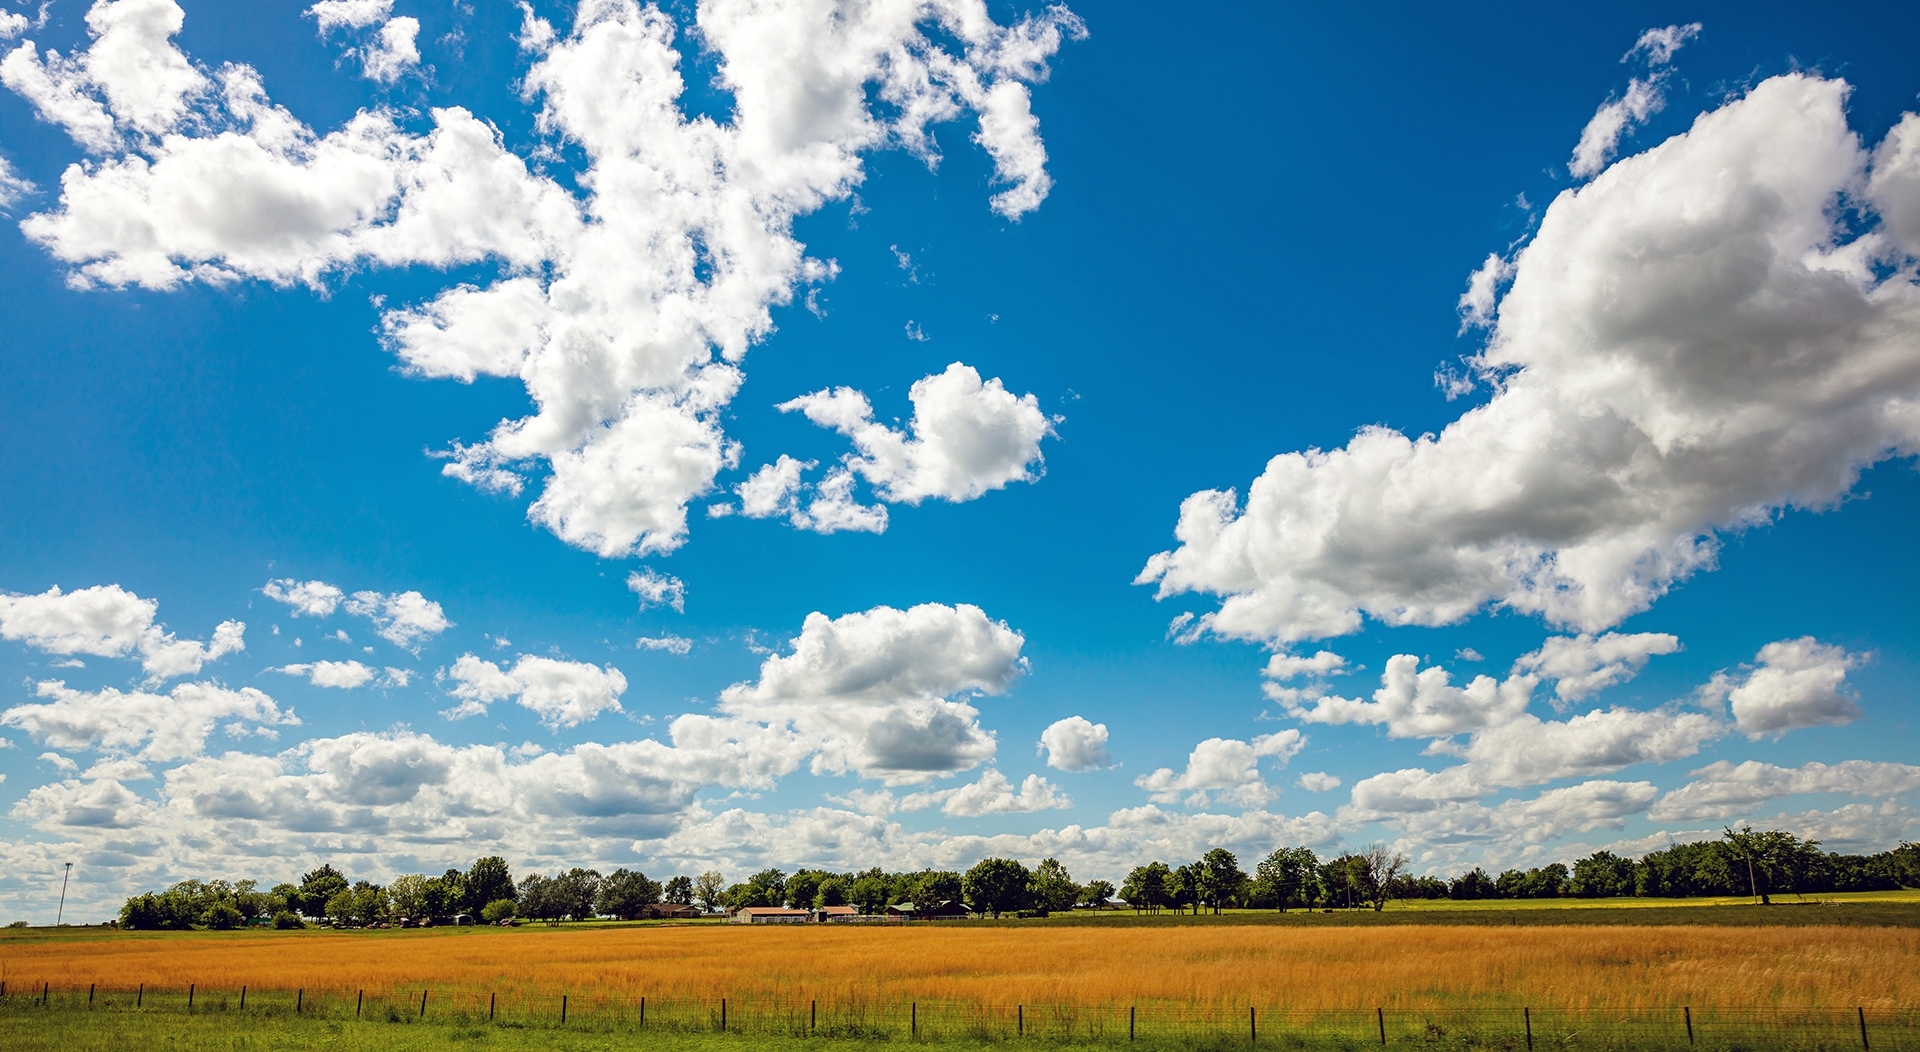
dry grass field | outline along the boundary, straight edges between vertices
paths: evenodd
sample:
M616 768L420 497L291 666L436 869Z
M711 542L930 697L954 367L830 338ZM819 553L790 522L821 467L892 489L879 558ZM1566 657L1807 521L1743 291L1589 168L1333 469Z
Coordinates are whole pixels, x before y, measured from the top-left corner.
M532 995L561 993L838 1003L926 1001L1043 1005L1181 1004L1200 1008L1255 1005L1304 1009L1502 1007L1596 1010L1718 1006L1722 1008L1908 1008L1920 1002L1920 929L1809 925L1786 927L1607 926L1299 928L1166 926L1121 928L1025 926L747 928L729 925L658 927L360 932L94 933L0 940L0 971L15 987L173 987L336 990L411 987Z

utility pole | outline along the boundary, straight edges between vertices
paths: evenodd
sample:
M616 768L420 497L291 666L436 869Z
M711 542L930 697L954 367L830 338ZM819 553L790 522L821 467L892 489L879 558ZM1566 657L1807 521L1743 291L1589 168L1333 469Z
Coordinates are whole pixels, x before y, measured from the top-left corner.
M60 902L56 918L56 928L60 926L64 909L64 899L73 863L69 862L65 864Z

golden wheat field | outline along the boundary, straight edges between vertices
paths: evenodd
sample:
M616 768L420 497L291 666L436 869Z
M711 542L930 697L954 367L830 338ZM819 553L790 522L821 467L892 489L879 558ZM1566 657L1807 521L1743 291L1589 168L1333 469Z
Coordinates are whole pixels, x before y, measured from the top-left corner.
M326 989L419 986L508 994L589 993L754 1000L893 1001L1054 1004L1178 1003L1197 1007L1253 1004L1318 1009L1384 1006L1411 1009L1513 1005L1575 1009L1634 1009L1683 1005L1752 1008L1907 1007L1920 999L1920 929L1854 927L1400 927L1304 930L1265 928L750 928L713 926L511 931L124 934L0 945L0 972L20 985L155 987Z

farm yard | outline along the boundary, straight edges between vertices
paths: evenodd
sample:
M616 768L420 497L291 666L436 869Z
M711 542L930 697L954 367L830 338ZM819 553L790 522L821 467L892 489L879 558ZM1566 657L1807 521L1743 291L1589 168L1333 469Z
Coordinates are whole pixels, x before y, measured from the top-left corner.
M368 931L126 933L100 929L24 930L0 937L0 1045L27 1049L57 1033L109 1047L136 1013L143 1032L177 1033L176 1047L277 1047L274 1036L351 1047L368 1026L410 1025L382 1046L488 1038L513 1048L525 1031L634 1047L665 1040L784 1042L811 1035L854 1039L1152 1041L1436 1040L1448 1032L1494 1043L1554 1033L1673 1039L1767 1027L1808 1047L1859 1047L1861 1024L1882 1032L1870 1047L1898 1048L1920 1036L1920 903L1871 901L1806 907L1639 907L1635 924L1593 908L1390 912L1365 925L1335 923L1357 915L1283 914L1016 921L916 925L751 927L715 923ZM1782 923L1743 924L1760 912Z

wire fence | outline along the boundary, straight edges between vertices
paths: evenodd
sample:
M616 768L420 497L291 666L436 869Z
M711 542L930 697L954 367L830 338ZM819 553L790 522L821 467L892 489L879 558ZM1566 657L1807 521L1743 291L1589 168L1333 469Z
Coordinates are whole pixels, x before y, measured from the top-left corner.
M825 1002L806 1000L654 998L601 991L547 994L410 987L383 989L265 989L245 987L65 986L9 980L0 985L0 1010L17 1011L205 1014L397 1023L484 1024L593 1031L708 1033L872 1040L1089 1043L1196 1042L1282 1048L1329 1044L1346 1048L1460 1045L1510 1050L1562 1048L1615 1049L1920 1050L1920 1009L1737 1009L1702 1007L1626 1010L1505 1008L1413 1009L1291 1009L1281 1006L1217 1008L1163 1004L1076 1006L935 1002Z

